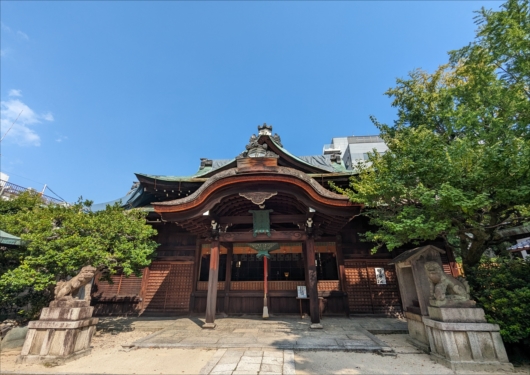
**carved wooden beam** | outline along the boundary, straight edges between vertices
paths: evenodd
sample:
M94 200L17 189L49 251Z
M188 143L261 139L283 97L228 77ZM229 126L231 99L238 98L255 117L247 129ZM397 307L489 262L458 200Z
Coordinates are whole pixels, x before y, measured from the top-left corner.
M270 222L275 224L286 223L292 223L296 224L305 222L306 218L305 215L270 215ZM234 224L232 225L241 224L253 224L253 216L225 216L219 218L219 223L223 225L228 224Z
M300 231L272 231L270 237L265 234L258 234L255 238L252 232L228 232L219 234L219 242L246 242L283 241L301 241L306 240L307 236L304 232Z

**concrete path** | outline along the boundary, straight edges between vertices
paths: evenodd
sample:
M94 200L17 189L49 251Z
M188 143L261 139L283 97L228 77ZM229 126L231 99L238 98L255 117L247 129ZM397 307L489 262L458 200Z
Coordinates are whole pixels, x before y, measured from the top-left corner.
M201 369L200 374L208 374L239 375L295 375L295 367L294 352L291 350L255 350L233 349L218 349L208 364Z
M173 324L140 340L135 341L132 346L139 348L198 348L211 349L234 348L250 348L260 351L264 351L272 349L344 351L369 352L392 352L391 348L372 334L366 327L378 332L386 333L406 331L406 323L396 319L371 318L367 319L352 319L341 317L326 318L322 322L323 329L310 329L310 320L283 316L264 320L259 317L221 318L216 320L217 328L210 330L201 328L205 321L199 318L183 318L175 320Z

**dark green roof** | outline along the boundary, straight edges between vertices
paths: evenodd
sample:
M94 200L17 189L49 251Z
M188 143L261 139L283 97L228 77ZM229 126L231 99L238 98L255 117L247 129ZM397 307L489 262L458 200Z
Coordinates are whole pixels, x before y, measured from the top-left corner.
M3 231L0 230L0 244L5 245L10 245L19 246L23 244L23 242L20 238Z

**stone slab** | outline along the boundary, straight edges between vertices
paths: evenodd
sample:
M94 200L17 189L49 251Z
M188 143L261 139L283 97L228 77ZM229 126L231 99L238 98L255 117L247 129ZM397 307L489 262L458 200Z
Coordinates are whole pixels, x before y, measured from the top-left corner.
M3 351L12 350L20 348L23 346L26 336L28 332L28 326L24 327L16 327L11 329L2 340L0 344L0 350Z
M479 308L449 308L428 306L429 316L430 319L445 322L470 323L486 323L485 315L483 309Z
M85 327L95 325L98 323L99 318L91 318L77 321L45 321L47 320L30 321L28 325L29 329L73 329Z
M273 364L266 364L262 363L261 365L260 374L267 373L283 374L282 373L282 369L283 365Z
M409 311L405 311L404 314L405 318L408 320L413 320L417 321L422 322L422 316L419 314L413 313Z
M283 375L295 375L295 365L294 352L291 350L285 350L283 354L284 354L283 371Z
M257 317L220 318L216 320L217 327L213 330L206 330L200 329L204 318L177 318L174 325L167 325L166 328L133 343L136 348L200 348L209 349L230 348L230 350L237 348L254 351L299 350L303 351L318 350L334 351L379 352L387 345L376 337L363 327L382 329L391 329L395 326L406 325L406 321L390 318L357 318L329 317L321 322L324 329L314 330L310 328L312 322L296 317L273 317L265 321ZM196 327L194 333L190 332L189 327Z
M507 373L514 372L514 368L511 363L489 362L478 362L474 361L460 362L452 362L438 355L431 353L430 358L434 361L447 367L450 368L457 373L465 371L481 372L496 373Z
M409 312L406 312L405 314L407 321L409 337L409 342L419 349L429 354L430 349L429 338L428 338L424 322L423 321L423 316Z
M429 318L423 317L423 321L426 326L432 327L440 330L447 331L487 331L491 332L496 331L500 331L500 327L496 324L484 323L467 323L445 322L441 322L433 320Z
M94 307L77 307L73 308L51 307L43 308L40 316L39 320L46 320L44 321L53 320L57 321L72 320L82 320L86 319L91 318L93 313Z

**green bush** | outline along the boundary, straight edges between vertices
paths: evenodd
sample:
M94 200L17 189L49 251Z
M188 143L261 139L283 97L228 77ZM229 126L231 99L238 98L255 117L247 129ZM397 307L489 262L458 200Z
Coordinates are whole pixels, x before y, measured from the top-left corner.
M525 260L519 259L499 258L493 261L487 260L473 270L472 274L468 275L468 279L472 288L472 297L476 300L478 305L484 309L488 322L500 325L500 333L505 344L521 344L526 347L530 345L530 259Z

